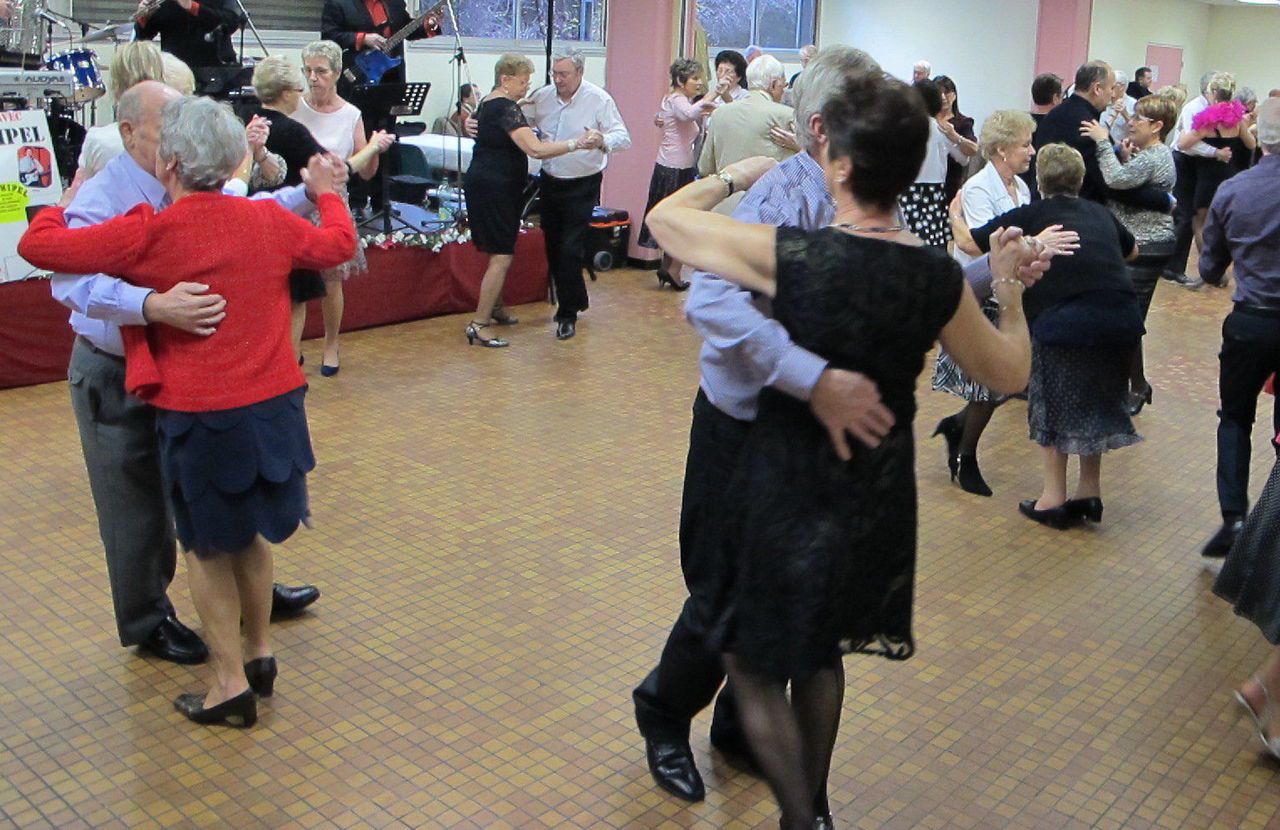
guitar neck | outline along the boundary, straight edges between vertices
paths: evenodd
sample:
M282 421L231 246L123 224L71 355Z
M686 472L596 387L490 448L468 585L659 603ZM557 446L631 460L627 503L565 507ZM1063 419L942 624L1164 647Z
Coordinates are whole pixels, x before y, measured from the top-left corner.
M387 39L381 51L388 53L402 42L427 19L437 14L444 4L439 3L416 17L393 35Z

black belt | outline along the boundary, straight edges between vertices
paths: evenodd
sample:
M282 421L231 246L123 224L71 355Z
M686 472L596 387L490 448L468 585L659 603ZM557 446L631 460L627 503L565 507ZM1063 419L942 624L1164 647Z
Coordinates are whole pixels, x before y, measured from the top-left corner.
M125 361L124 357L101 349L93 344L89 339L82 335L77 335L76 340L88 348L94 353L121 363Z
M1236 302L1234 305L1234 310L1241 313L1256 316L1272 318L1280 318L1280 307L1268 306L1242 302Z

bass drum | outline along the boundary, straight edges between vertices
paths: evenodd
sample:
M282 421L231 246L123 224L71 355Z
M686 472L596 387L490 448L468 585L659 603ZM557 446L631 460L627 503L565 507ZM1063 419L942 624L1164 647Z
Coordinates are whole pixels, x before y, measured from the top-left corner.
M79 106L94 100L104 95L106 90L97 63L96 53L91 50L81 48L55 54L45 62L45 69L69 72L73 74L75 87L73 95L75 105Z

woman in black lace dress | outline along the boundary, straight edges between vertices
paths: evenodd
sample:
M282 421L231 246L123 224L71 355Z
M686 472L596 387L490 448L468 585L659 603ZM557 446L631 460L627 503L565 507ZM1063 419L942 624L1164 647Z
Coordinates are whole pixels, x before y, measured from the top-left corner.
M484 336L483 331L494 320L503 325L515 323L515 319L500 311L500 297L507 272L513 260L528 176L528 158L547 159L600 146L602 139L598 134L586 133L580 138L567 141L543 142L528 124L518 103L528 93L533 66L527 57L507 54L500 57L495 66L495 86L476 111L477 131L472 159L464 178L469 227L473 243L478 250L489 255L489 262L480 286L477 311L464 333L469 343L489 347L507 347L509 341Z
M1022 284L1011 277L1005 249L994 255L995 292L1003 308L998 331L982 313L956 262L893 224L898 197L916 178L931 129L919 95L897 80L869 74L848 82L822 110L828 158L822 161L836 201L835 225L815 232L742 223L706 212L729 193L748 186L772 164L749 159L679 191L656 207L647 221L662 247L684 261L773 298L773 312L797 344L826 358L832 366L861 372L874 380L897 423L877 448L858 447L848 460L838 456L827 433L805 404L766 388L735 482L728 491L733 583L723 586L713 643L723 652L752 748L782 806L783 828L813 828L817 805L825 804L825 782L838 726L843 692L842 654L859 651L904 660L914 652L911 619L916 542L913 421L915 384L927 352L939 338L958 363L977 380L1007 394L1023 388L1030 368L1030 345L1021 306Z

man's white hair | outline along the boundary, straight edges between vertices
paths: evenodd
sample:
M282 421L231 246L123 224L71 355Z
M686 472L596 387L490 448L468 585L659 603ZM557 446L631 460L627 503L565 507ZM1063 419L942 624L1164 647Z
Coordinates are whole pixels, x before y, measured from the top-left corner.
M913 69L922 69L927 74L931 73L931 64L928 60L922 59L916 62L913 66Z
M774 80L786 81L786 74L785 69L779 60L771 55L765 54L752 61L748 67L747 72L748 90L767 90Z

